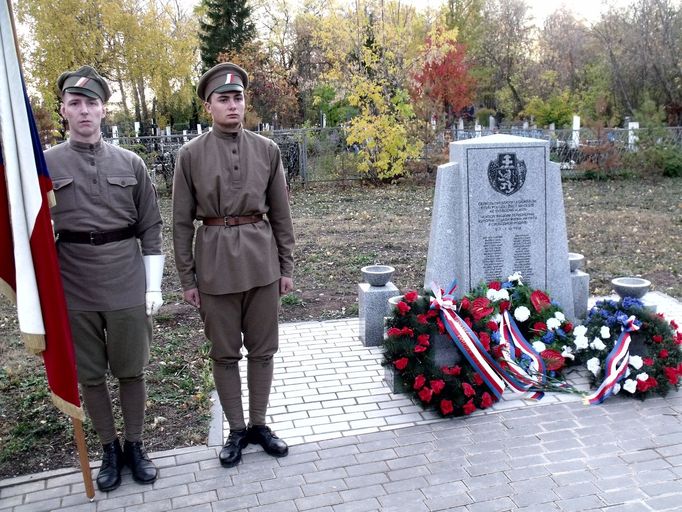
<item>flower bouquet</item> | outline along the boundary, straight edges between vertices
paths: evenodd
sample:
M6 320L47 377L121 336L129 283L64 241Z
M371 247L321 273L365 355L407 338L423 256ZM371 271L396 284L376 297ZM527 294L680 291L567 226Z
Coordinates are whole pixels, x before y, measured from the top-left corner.
M609 300L598 301L589 312L585 324L574 329L574 344L572 348L576 361L587 365L593 385L597 386L611 378L612 382L608 392L615 394L623 390L625 395L643 399L655 393L664 397L671 388L677 389L682 375L682 333L677 331L678 325L672 320L668 322L662 314L655 314L647 310L640 300L627 297L619 301ZM622 362L619 368L615 368L613 361L618 356ZM619 374L613 374L619 369Z

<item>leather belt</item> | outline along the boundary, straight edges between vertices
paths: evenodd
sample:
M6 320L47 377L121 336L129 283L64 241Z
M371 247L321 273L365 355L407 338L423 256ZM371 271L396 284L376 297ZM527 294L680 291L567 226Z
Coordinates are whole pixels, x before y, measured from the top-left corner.
M115 230L107 231L77 232L71 231L59 231L57 234L57 242L64 243L75 243L82 244L101 245L113 242L124 240L135 236L135 230L133 225L125 228Z
M235 216L218 217L206 218L202 219L203 224L209 226L224 226L229 227L256 223L263 220L263 214L257 214L253 215Z

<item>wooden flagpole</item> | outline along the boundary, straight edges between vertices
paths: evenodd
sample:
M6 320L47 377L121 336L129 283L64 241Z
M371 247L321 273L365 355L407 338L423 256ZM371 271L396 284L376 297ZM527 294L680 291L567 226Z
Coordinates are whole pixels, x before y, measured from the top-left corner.
M95 492L91 474L88 452L82 422L81 420L72 416L72 421L74 429L74 435L84 484L87 497L92 501L94 500ZM6 0L15 46L15 50L20 71L23 77L23 67L14 17L12 4L12 0Z
M84 433L82 421L72 416L72 421L74 429L74 435L76 443L84 485L85 485L86 496L92 501L94 500L95 492L91 474L87 446Z

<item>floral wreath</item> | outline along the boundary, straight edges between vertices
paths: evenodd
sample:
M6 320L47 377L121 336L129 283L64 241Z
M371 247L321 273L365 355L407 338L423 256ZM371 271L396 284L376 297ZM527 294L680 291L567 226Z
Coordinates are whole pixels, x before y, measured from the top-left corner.
M490 408L498 398L464 356L458 364L451 366L438 366L434 360L432 343L436 335L448 335L440 313L440 309L431 292L421 297L414 291L409 291L399 300L387 322L387 335L384 341L384 366L393 367L404 387L411 392L422 407L435 409L442 417L468 415L478 409ZM499 330L502 315L506 310L513 314L520 330L536 351L540 353L551 376L560 378L560 370L565 366L565 357L572 357L572 324L568 322L558 306L543 291L531 289L521 282L521 276L516 272L504 282L496 281L481 285L455 304L462 319L477 336L486 351L494 358L500 359ZM554 389L566 391L564 384L560 383Z
M576 362L584 363L589 371L592 384L597 385L608 377L608 362L616 351L624 333L631 333L633 343L629 346L627 366L623 368L622 376L615 378L612 387L613 395L622 390L626 391L623 395L644 399L654 394L665 396L671 388L677 389L682 375L682 332L677 332L678 326L674 320L668 322L662 314L656 314L646 309L640 300L627 297L619 301L609 300L598 301L588 314L585 324L574 329L574 342L573 351L576 357Z

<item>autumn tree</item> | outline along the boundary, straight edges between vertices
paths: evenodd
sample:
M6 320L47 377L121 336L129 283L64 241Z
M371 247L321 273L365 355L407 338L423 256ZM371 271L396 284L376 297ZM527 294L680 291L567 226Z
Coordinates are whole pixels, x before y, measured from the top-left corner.
M246 0L202 0L203 14L200 24L200 32L199 36L201 44L200 50L202 63L204 71L218 63L220 54L230 52L237 52L246 44L252 41L256 34L255 26L251 18L251 8Z
M416 62L413 78L412 98L416 101L427 99L438 109L433 114L445 114L447 126L451 125L455 115L472 102L474 84L466 60L466 50L464 45L457 42L455 30L446 30L442 27L435 27L426 39L422 52Z

